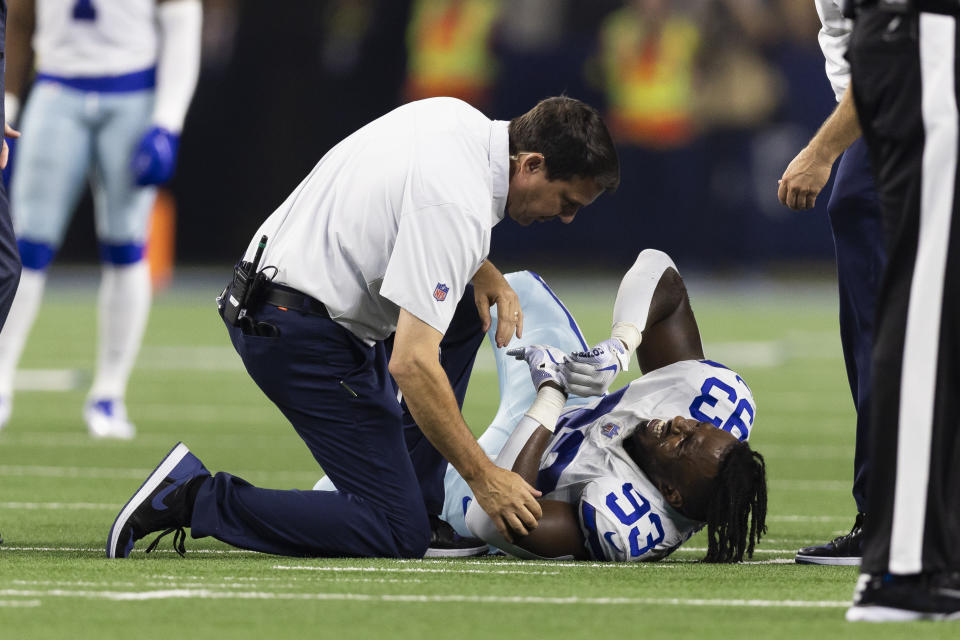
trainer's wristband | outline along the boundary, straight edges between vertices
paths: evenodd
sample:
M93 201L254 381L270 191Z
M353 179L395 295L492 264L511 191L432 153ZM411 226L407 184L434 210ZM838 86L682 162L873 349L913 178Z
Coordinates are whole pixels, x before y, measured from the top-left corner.
M548 385L544 385L537 391L537 397L528 410L525 415L536 421L551 432L554 432L557 420L566 402L567 397L565 393Z

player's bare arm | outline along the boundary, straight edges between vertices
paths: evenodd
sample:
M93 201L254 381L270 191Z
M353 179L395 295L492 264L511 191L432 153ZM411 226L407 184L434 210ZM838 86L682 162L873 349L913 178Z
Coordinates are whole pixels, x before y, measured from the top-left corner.
M489 260L485 260L477 271L473 278L474 296L484 333L490 328L491 322L490 308L496 303L498 318L498 324L496 334L496 343L498 347L505 347L515 334L518 338L522 337L523 321L523 312L517 295L504 278L502 274Z
M389 371L398 383L413 417L427 438L468 482L478 503L490 517L506 540L512 540L512 532L523 535L536 528L542 511L536 499L541 493L516 474L493 464L477 444L460 413L452 390L437 357L442 334L405 310L400 310Z
M611 337L586 351L571 354L564 359L565 384L571 393L585 397L604 394L621 370L627 370L632 351L636 352L641 371L645 373L678 361L703 358L703 350L698 327L682 280L671 258L662 251L647 249L641 252L621 281L614 307Z
M778 197L781 203L795 210L805 210L813 207L819 194L829 179L832 167L838 156L860 137L861 131L855 108L851 90L849 86L835 109L808 144L789 164L779 182Z
M514 541L517 546L541 557L554 558L571 556L576 559L589 559L579 526L575 504L553 500L545 500L541 498L539 502L543 513L537 528L526 536L517 536ZM529 483L535 486L541 460L552 436L552 431L539 424L524 446L511 469Z

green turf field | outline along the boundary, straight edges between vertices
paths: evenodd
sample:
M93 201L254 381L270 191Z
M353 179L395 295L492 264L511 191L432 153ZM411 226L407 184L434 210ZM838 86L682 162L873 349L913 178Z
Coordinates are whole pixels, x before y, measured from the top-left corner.
M107 531L117 511L171 446L182 438L211 470L229 470L257 484L277 488L311 488L320 472L290 427L247 378L212 307L213 287L182 287L158 296L128 398L128 409L140 432L133 442L90 441L80 416L94 352L93 290L83 283L54 284L23 358L20 382L31 389L17 393L13 419L0 434L0 633L2 640L53 638L451 638L497 637L778 638L854 638L959 637L957 624L852 625L842 621L857 574L855 567L799 567L791 561L797 547L827 539L851 527L854 508L849 493L853 444L853 413L840 353L834 295L830 282L764 281L740 286L691 279L690 288L708 356L738 370L752 387L759 408L752 445L766 455L770 483L769 532L752 561L738 566L700 565L705 543L699 535L664 563L617 565L524 562L501 558L461 561L371 561L281 558L235 551L211 539L188 540L186 558L177 557L166 540L157 554L144 555L142 542L128 561L107 561L103 550ZM582 278L552 281L592 342L607 337L616 280ZM497 385L491 354L480 355L464 414L477 430L497 409Z

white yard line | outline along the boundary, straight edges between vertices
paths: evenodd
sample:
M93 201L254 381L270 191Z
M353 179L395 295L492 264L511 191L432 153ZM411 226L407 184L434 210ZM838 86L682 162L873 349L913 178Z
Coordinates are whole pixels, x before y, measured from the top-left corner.
M463 574L489 574L512 575L560 575L560 571L538 571L518 570L514 571L498 570L489 571L464 569L428 568L412 568L368 567L332 567L301 565L275 565L271 568L278 570L298 571L339 572L412 573L440 573Z
M13 608L25 608L41 606L41 601L36 599L30 600L0 600L0 608L8 607Z
M21 477L83 478L88 479L135 479L142 480L151 473L151 469L112 468L96 467L69 467L30 465L0 465L0 476ZM277 471L247 470L242 472L243 477L252 478L291 479L309 481L311 485L321 476L319 468L315 471Z
M17 510L103 510L114 511L118 510L122 505L118 504L100 503L74 502L67 503L61 502L0 502L0 509Z
M840 608L850 606L848 601L734 599L662 598L639 598L613 597L609 598L470 595L466 594L381 594L341 593L299 593L260 591L221 591L210 589L169 589L145 591L84 590L61 589L0 589L0 597L44 598L49 597L64 597L121 601L143 601L173 599L288 600L311 601L352 601L411 604L440 603L494 604L599 605L630 605L765 608Z

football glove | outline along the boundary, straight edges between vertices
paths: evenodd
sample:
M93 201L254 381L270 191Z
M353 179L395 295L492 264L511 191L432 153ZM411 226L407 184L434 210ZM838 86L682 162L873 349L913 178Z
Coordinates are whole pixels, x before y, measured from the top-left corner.
M603 395L621 370L626 370L629 364L630 354L619 339L611 338L596 345L587 351L575 352L565 357L562 369L568 392L584 397Z
M158 127L153 127L142 137L134 153L132 160L132 167L135 183L141 186L162 184L168 182L173 176L179 143L179 135L173 133L166 129Z
M536 389L539 390L541 386L547 382L553 382L565 391L566 387L563 369L564 353L557 348L545 345L531 345L529 346L508 350L507 355L526 361L529 367L531 378Z

